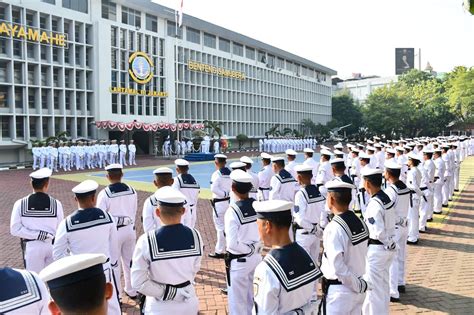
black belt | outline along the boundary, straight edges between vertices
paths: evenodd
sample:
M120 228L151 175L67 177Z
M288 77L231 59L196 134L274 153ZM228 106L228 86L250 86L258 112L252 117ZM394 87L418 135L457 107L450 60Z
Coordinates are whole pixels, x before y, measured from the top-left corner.
M319 306L319 314L327 315L326 314L326 299L330 285L343 285L341 284L343 283L336 279L327 279L324 277L322 277L322 282L321 280L322 287L323 297L322 295L322 300Z
M440 178L438 177L434 177L434 181L438 180Z
M194 205L195 204L191 204L190 206L189 204L189 207L193 207Z
M214 204L216 203L230 200L230 197L225 197L227 198L214 198L213 200Z
M266 190L270 190L270 188L266 188L260 187L258 189L263 191Z
M168 284L165 285L165 291L163 297L163 301L172 300L175 298L177 289L186 287L187 286L191 284L190 280L182 283L174 285Z
M368 244L369 245L382 245L384 244L380 241L375 239L370 239L369 237Z
M420 190L423 191L427 190L429 188L427 187L421 187Z
M240 259L248 256L250 254L233 254L227 251L225 254L224 259L225 264L226 278L228 286L230 286L231 285L230 274L231 261L235 259Z

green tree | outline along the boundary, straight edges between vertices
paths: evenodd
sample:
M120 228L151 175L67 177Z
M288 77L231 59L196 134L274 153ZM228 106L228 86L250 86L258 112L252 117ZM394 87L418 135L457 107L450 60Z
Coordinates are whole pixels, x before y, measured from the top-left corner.
M310 119L303 119L300 124L301 126L303 135L312 135L316 129L316 124Z
M280 126L279 124L276 124L274 125L266 132L265 133L266 136L280 136L281 134L279 130L278 130Z
M465 67L456 67L452 72L448 74L445 83L446 93L451 112L453 112L460 121L466 122L474 119L474 67L469 69Z
M243 144L249 139L247 135L243 134L238 134L236 137L237 142L238 140L239 150L242 149Z
M223 133L221 127L224 124L221 122L215 122L207 120L206 121L205 119L204 124L205 129L209 130L209 134L212 138L216 133L219 139L222 137Z
M363 121L362 109L360 105L356 103L348 91L344 91L340 93L332 98L332 121L328 125L331 129L351 124L346 128L344 130L348 136L350 135L358 133Z

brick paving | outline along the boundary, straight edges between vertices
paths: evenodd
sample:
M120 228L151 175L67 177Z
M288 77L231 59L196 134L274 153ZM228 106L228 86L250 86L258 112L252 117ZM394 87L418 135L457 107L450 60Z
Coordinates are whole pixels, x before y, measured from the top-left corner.
M474 314L474 157L470 157L463 165L462 175L466 183L464 190L457 195L453 203L454 207L443 224L430 225L428 233L422 235L418 245L409 247L407 282L407 292L401 295L401 303L391 303L391 314L414 314L418 313L435 314ZM200 300L200 314L226 314L227 298L219 292L225 285L224 261L208 259L207 254L213 250L215 239L215 232L212 222L212 211L208 200L200 199L198 205L198 229L202 234L205 245L205 255L203 259L201 269L196 278L196 290ZM0 171L0 186L2 190L0 197L0 241L2 245L0 253L0 266L23 267L19 244L19 240L10 235L9 230L10 213L13 202L30 192L28 174L31 170ZM77 183L53 178L50 185L50 193L64 204L65 216L76 209L71 189ZM138 309L133 300L124 300L124 314L139 314ZM145 166L169 164L170 160L159 160L152 158L139 160L140 166ZM149 193L139 191L139 211ZM137 235L142 233L142 226L138 222ZM240 154L233 154L229 157L236 157Z

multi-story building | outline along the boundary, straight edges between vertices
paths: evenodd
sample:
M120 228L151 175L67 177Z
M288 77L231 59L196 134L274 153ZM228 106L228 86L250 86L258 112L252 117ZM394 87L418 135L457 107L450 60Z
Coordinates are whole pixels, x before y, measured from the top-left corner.
M79 137L104 139L134 137L140 150L150 154L157 136L168 134L170 130L141 126L161 123L165 125L179 123L185 126L181 134L189 135L188 125L210 121L222 123L221 129L230 139L241 133L253 138L263 137L266 131L276 124L282 128L299 129L301 120L307 118L317 123L327 123L331 117L331 78L336 72L329 68L256 40L185 14L181 28L175 25L175 11L146 0L7 0L0 3L0 163L24 161L28 159L32 140L44 139L64 131L74 139Z

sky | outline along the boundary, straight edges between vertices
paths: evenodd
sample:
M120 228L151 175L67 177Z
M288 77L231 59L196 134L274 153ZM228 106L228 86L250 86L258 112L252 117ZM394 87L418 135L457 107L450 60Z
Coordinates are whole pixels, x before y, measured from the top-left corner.
M458 65L474 66L474 16L467 13L462 6L463 0L265 0L183 0L185 13L272 45L336 70L340 78L350 78L354 72L364 75L390 76L395 74L395 47L416 48L415 67L418 67L418 49L421 49L421 64L423 70L429 61L436 72L448 72ZM173 9L178 7L180 0L152 0Z

